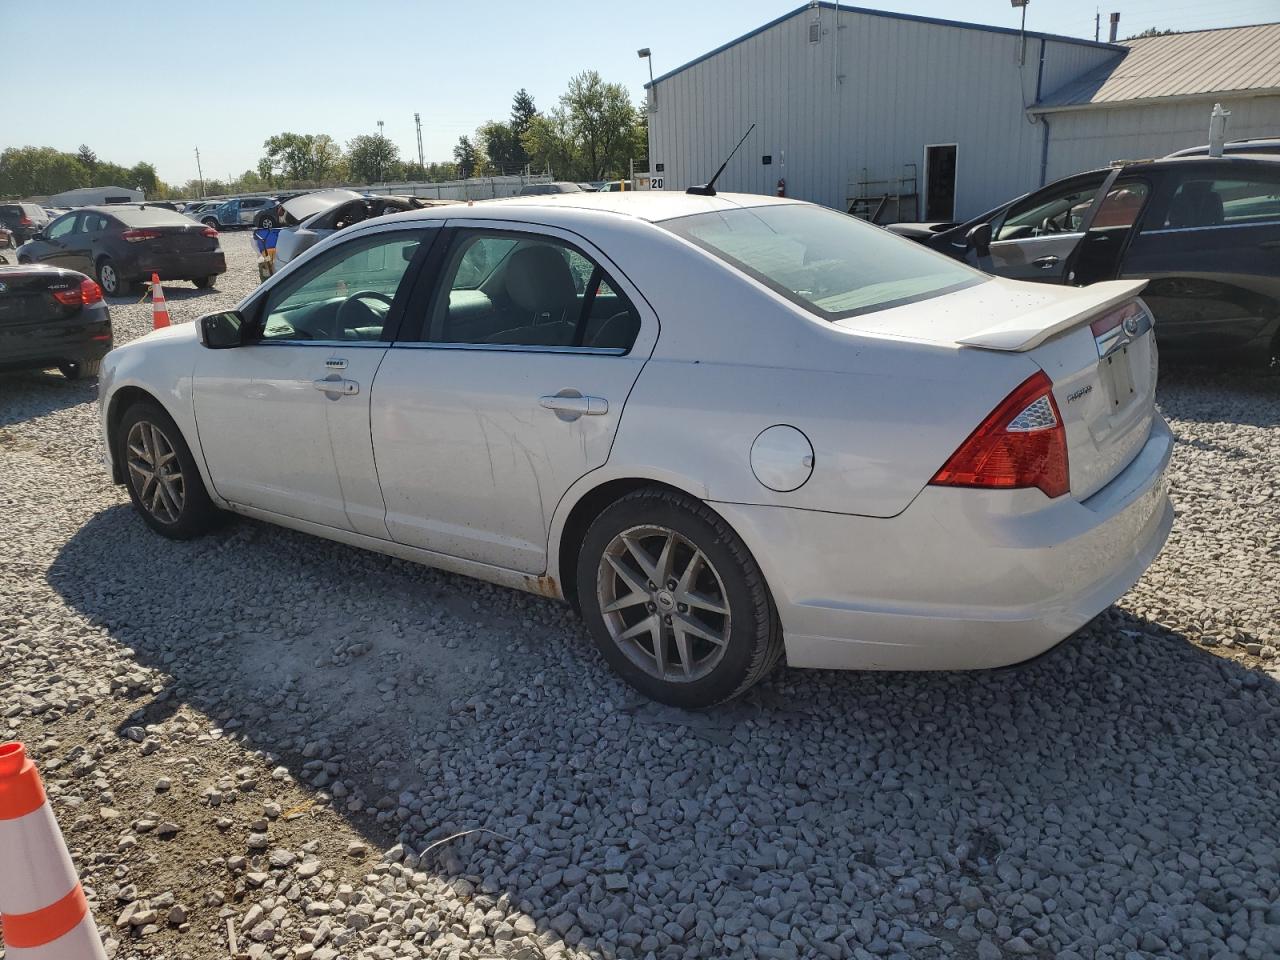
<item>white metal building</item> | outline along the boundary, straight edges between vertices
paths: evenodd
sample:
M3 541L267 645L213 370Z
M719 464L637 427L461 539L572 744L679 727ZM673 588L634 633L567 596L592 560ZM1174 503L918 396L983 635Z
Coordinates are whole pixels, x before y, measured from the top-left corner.
M46 203L50 206L67 208L118 203L143 202L146 196L142 190L112 186L77 188L49 197Z
M757 126L716 185L721 189L773 194L782 179L788 195L872 216L885 198L880 220L942 220L972 216L1057 177L1122 158L1153 156L1206 142L1210 110L1216 100L1232 111L1228 137L1280 136L1280 24L1108 43L813 2L656 79L649 87L650 167L669 190L707 181L752 122Z

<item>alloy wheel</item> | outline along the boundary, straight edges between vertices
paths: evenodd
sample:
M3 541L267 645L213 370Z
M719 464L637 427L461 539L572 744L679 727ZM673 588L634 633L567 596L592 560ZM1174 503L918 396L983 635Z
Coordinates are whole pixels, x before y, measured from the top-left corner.
M602 617L614 643L637 667L659 680L681 683L695 681L709 674L722 661L730 638L731 614L723 579L707 557L692 541L671 529L658 525L643 525L624 530L613 538L601 557L597 575L597 598Z
M99 278L105 291L113 295L117 290L118 286L118 276L113 266L109 263L105 263L100 267Z
M173 444L161 429L149 421L139 420L130 430L126 441L128 466L139 502L156 520L166 524L176 523L181 515L185 501L186 487L181 465Z

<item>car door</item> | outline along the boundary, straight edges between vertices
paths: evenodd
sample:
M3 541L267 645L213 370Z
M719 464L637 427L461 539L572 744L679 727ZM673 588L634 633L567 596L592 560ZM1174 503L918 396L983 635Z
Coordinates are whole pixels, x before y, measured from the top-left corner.
M363 231L265 287L261 295L244 311L243 344L235 349L201 350L194 374L195 415L200 443L215 492L231 503L285 517L386 539L385 510L378 486L369 432L369 403L374 377L402 312L416 258L424 255L435 230L430 225L400 225L398 229Z
M89 275L94 275L94 264L95 242L99 241L106 222L105 216L97 212L87 211L82 213L76 225L66 238L66 254L61 265Z
M1152 202L1150 211L1131 242L1122 265L1122 276L1150 278L1142 296L1153 311L1159 345L1207 351L1268 350L1280 322L1280 168L1270 163L1242 164L1228 160L1225 164L1170 164Z
M257 214L266 201L256 199L250 199L240 201L238 215L239 222L243 225L252 225Z
M554 228L488 221L452 221L419 301L424 321L415 338L392 346L379 370L373 395L371 425L389 532L395 541L455 557L531 574L545 572L549 521L562 496L577 479L605 463L628 395L657 338L657 318L613 262L581 237Z
M29 254L35 262L73 269L79 269L74 266L75 257L73 251L72 238L82 215L75 212L67 214L51 223L40 239L36 241L37 246Z
M969 261L990 273L1010 278L1055 283L1070 282L1069 265L1073 254L1088 228L1092 210L1097 206L1118 171L1094 173L1057 182L1012 204L993 227L988 259L970 250Z

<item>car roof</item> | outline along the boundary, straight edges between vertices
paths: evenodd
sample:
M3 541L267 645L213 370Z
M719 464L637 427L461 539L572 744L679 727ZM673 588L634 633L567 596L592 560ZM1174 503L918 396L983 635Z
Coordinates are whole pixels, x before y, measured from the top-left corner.
M603 212L655 223L690 215L758 206L796 204L797 200L754 194L722 193L709 197L670 191L636 191L585 192L519 196L412 211L398 215L398 219L427 219L442 218L509 219L514 215L546 222L555 220L558 213L570 215L587 211Z

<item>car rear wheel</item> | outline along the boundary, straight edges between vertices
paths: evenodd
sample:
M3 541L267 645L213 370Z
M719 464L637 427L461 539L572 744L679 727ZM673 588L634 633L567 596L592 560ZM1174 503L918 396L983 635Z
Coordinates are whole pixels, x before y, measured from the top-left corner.
M706 707L738 696L766 676L782 654L782 634L762 572L739 537L718 514L699 501L674 491L646 488L626 496L602 512L588 529L577 564L577 586L582 613L604 658L624 680L653 700L684 708Z
M125 413L118 430L116 455L124 468L127 488L135 508L153 530L171 539L186 540L203 534L215 525L220 513L210 499L190 451L176 425L166 412L153 402L141 401L130 407Z
M217 229L220 225L217 219L213 217L206 217L201 222L206 226Z
M109 296L116 296L127 292L127 285L121 276L117 267L110 258L104 258L98 262L97 269L98 281L104 293Z
M257 227L263 229L273 229L276 225L275 218L271 215L263 215L258 218Z
M213 286L216 279L216 275L210 275L210 276L198 278L192 281L197 289L207 289Z
M95 378L99 375L101 364L101 358L92 360L83 360L59 364L58 369L67 380L74 381L86 378Z

